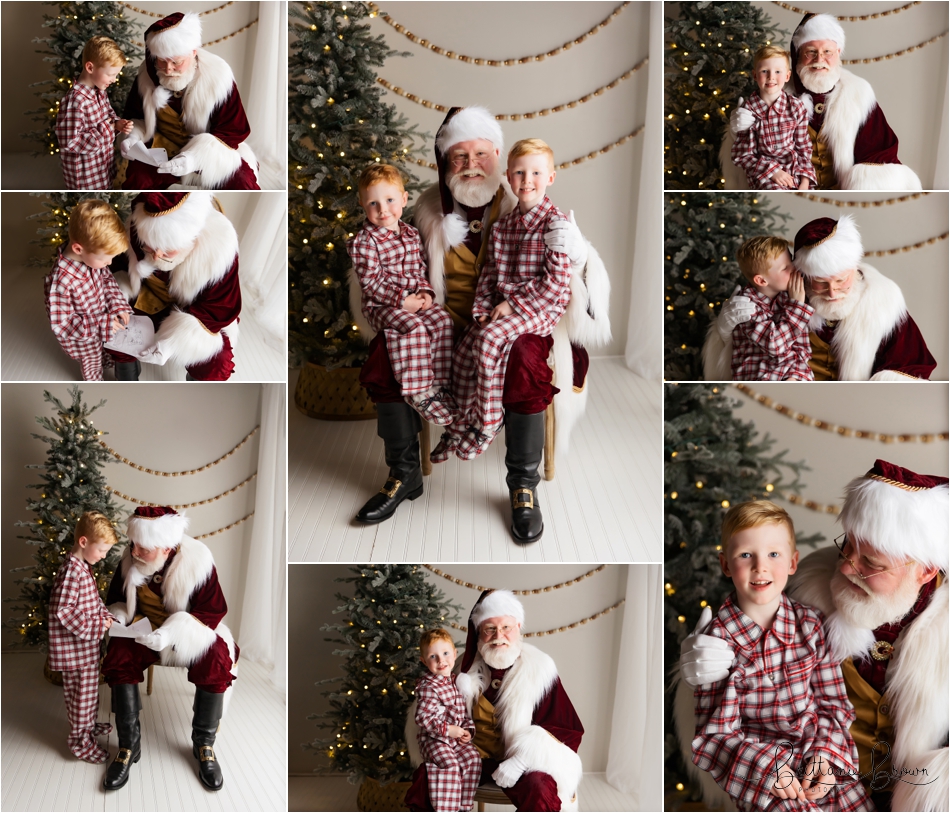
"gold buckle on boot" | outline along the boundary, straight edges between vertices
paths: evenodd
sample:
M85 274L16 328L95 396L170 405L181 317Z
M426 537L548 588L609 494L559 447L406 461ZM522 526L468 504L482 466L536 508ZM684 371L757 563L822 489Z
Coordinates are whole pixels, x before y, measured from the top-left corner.
M131 750L127 748L120 748L117 753L114 761L120 763L124 765L128 765L131 758L132 754Z
M217 761L212 747L208 745L204 745L199 747L199 758L201 762ZM205 755L204 753L206 750L211 755Z
M530 509L534 509L535 505L533 492L529 489L525 488L521 488L514 491L512 495L512 505L513 509L525 508ZM519 499L519 495L527 494L527 500Z
M381 488L379 493L384 494L390 498L394 497L403 484L402 481L392 477L389 477L383 487ZM391 482L393 484L390 490L387 488Z

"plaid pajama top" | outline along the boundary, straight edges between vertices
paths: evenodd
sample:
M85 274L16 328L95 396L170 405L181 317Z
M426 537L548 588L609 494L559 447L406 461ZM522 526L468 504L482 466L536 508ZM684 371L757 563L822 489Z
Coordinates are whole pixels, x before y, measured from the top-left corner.
M700 686L695 691L697 725L692 747L694 764L710 773L742 810L769 810L784 802L770 793L776 770L786 765L802 779L810 775L800 773L806 758L820 757L836 769L836 785L818 804L823 807L836 796L835 810L865 810L868 802L863 786L858 780L858 753L848 729L855 717L839 666L826 644L820 613L783 595L772 629L764 631L739 609L733 593L724 603L706 633L732 643L737 657L733 670L725 680Z
M71 671L98 664L100 651L100 641L105 633L105 621L113 617L102 602L91 569L87 563L69 554L65 558L53 582L48 613L49 668L58 671Z
M373 226L367 219L357 234L347 242L347 249L360 283L362 311L376 332L388 327L385 308L402 309L405 298L414 292L427 292L435 296L427 277L427 268L419 233L414 227L399 221L400 229L398 233L384 227Z
M733 380L741 381L758 380L814 380L814 374L809 365L811 350L809 335L809 321L815 310L809 304L792 300L785 291L770 299L751 286L745 286L740 294L749 298L756 309L751 319L736 326L733 332L732 372Z
M118 117L111 106L106 92L94 87L88 87L76 81L65 97L61 100L55 127L66 185L75 189L112 189L113 148L116 136L114 122Z
M750 129L737 134L731 153L732 161L745 171L750 184L754 187L762 187L777 170L783 170L793 176L797 186L803 178L808 178L812 187L817 186L817 178L812 163L812 146L808 131L809 116L803 102L783 91L772 105L768 105L754 92L744 104L755 116L755 121Z
M495 223L491 231L486 263L479 277L472 313L474 318L489 315L495 306L507 299L516 314L537 323L526 332L549 335L565 311L571 297L570 287L571 265L567 255L548 250L544 242L544 234L550 222L567 219L546 195L539 204L523 215L518 207Z
M418 737L421 744L428 739L434 739L452 743L458 742L446 734L449 725L455 725L475 733L474 723L467 711L463 698L456 686L454 675L445 676L428 673L418 679L415 689L415 697L417 701L415 720L419 728Z

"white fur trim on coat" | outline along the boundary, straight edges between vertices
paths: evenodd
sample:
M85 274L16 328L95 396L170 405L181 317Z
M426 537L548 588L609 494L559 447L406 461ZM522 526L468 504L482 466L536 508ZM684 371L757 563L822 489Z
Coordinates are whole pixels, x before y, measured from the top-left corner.
M212 192L196 191L188 193L180 202L177 208L160 215L153 215L147 212L145 204L140 201L133 210L130 219L141 242L153 248L165 251L182 250L191 247L203 229L208 218L215 206Z
M582 764L578 754L552 736L544 728L530 724L534 709L551 689L557 678L557 669L552 658L532 645L522 642L522 653L506 675L495 703L495 716L505 749L506 758L517 756L526 766L526 771L540 771L548 774L556 781L563 808L571 802L582 776ZM457 686L462 694L470 714L474 702L487 686L490 679L490 671L480 655L477 655L468 673L468 680Z
M244 141L237 149L233 149L210 133L200 133L193 136L189 142L185 145L180 154L190 154L195 160L195 165L199 170L182 177L180 183L186 186L208 189L221 188L241 169L242 161L241 147L250 150ZM248 162L257 175L256 157Z
M224 339L222 333L211 333L197 318L186 312L174 309L163 321L155 336L155 342L166 361L174 360L187 367L202 363L209 360L224 348Z
M840 180L840 186L842 190L886 191L890 190L899 191L918 191L923 188L920 179L912 169L904 164L886 163L888 164L855 164Z
M793 262L796 269L810 279L823 279L837 276L858 266L864 255L861 239L853 215L842 215L837 221L834 232L816 245L802 247L795 251Z
M167 59L188 55L194 50L201 48L201 21L198 13L186 12L179 23L171 28L149 34L145 44L149 52L154 58Z

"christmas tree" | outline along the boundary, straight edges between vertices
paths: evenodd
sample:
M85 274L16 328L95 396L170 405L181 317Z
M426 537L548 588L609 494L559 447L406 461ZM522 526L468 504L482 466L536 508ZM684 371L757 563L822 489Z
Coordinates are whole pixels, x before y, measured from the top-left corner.
M774 442L768 435L760 438L753 423L740 421L732 413L738 404L727 396L728 385L710 384L666 384L664 412L664 470L665 648L665 673L669 674L679 657L681 642L694 628L703 609L708 605L715 612L732 588L732 582L722 574L719 559L721 522L729 506L755 499L776 499L779 491L797 493L803 488L798 476L808 468L804 463L785 460L786 451L772 453ZM672 720L667 703L666 727L667 787L687 782L673 733ZM797 536L797 545L815 545L823 536ZM790 483L782 483L785 476L791 476Z
M45 247L49 250L47 257L33 257L30 264L49 268L55 261L59 247L67 242L69 217L75 205L85 199L96 199L105 201L111 204L122 221L127 222L134 193L112 192L44 192L30 194L43 198L44 212L31 215L27 219L42 221L37 227L38 238L30 242Z
M357 575L337 580L352 583L355 589L352 597L337 595L344 604L334 612L345 614L342 623L324 625L321 629L337 633L341 637L328 639L343 646L334 653L344 658L344 677L320 681L324 684L339 683L338 687L325 692L332 706L332 711L307 718L323 720L318 727L330 730L331 736L303 746L329 756L334 770L348 773L350 782L357 784L369 777L385 785L394 781L407 781L412 773L403 733L408 709L413 700L415 682L424 672L418 647L423 630L444 627L458 618L459 605L448 603L443 593L426 580L421 565L360 565L351 569Z
M289 340L293 365L309 361L331 368L359 365L366 357L366 347L349 312L347 274L350 264L345 241L354 235L364 218L358 202L357 181L362 170L372 162L399 165L410 194L422 188L415 175L406 168L407 157L423 151L425 141L391 105L383 104L374 69L391 56L410 56L390 50L381 36L372 37L366 18L377 14L365 3L314 2L290 5L290 15L297 19L290 49L289 128ZM416 137L424 141L418 148L413 142Z
M757 49L788 33L776 29L763 9L746 2L693 2L679 4L679 19L666 18L666 38L665 63L667 67L664 120L665 130L665 181L667 189L720 189L723 185L719 164L718 153L731 114L741 96L746 98L754 91L752 57Z
M68 390L72 401L68 406L45 390L44 398L56 411L56 418L37 417L37 422L53 435L31 435L49 444L46 464L27 467L42 470L41 483L29 486L39 492L39 497L26 500L28 509L36 515L31 522L16 522L17 526L29 529L29 535L17 537L35 546L35 566L17 568L13 571L30 571L30 575L17 580L21 585L20 597L11 599L18 615L5 621L5 625L16 630L21 637L16 643L47 649L47 613L52 583L61 564L73 545L73 531L80 516L87 511L96 511L106 515L115 526L121 517L109 491L100 467L113 458L100 443L100 437L107 433L95 427L89 416L107 402L103 401L91 407L82 401L82 392L75 386ZM121 554L122 545L114 545L107 556L91 568L103 599Z
M742 279L735 257L737 250L744 241L756 235L786 233L784 224L790 217L773 206L769 207L759 193L667 193L664 214L665 334L664 338L665 376L666 380L703 380L701 350L709 323L718 316L721 306Z
M57 154L60 148L54 130L59 103L82 72L82 52L87 41L96 35L107 36L116 42L129 62L106 92L113 108L120 116L135 78L134 67L143 59L143 47L135 42L142 39L141 25L127 16L121 2L62 2L51 4L60 10L55 17L44 15L43 27L51 29L49 36L32 40L47 47L36 52L46 54L44 61L51 63L50 73L53 78L31 84L42 103L41 107L27 113L40 128L22 135L37 145L34 155Z

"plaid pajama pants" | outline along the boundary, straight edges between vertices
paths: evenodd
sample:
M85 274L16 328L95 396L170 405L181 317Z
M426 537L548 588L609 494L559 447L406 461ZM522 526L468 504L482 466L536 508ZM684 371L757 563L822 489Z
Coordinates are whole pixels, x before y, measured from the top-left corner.
M426 764L429 794L432 807L435 811L467 811L472 809L474 802L474 796L481 778L481 759L474 745L456 740L450 743L430 738L426 738L419 743Z
M96 736L110 733L113 727L108 723L100 723L96 721L99 703L99 665L95 664L81 669L62 672L64 695L71 730L67 740L69 749L78 758L91 763L102 764L108 760L109 753L97 743Z
M390 355L394 376L401 386L401 393L405 397L426 393L431 387L449 386L452 359L453 331L452 318L442 306L434 305L426 310L412 313L400 308L383 307L374 309L372 320L377 330L383 329Z

